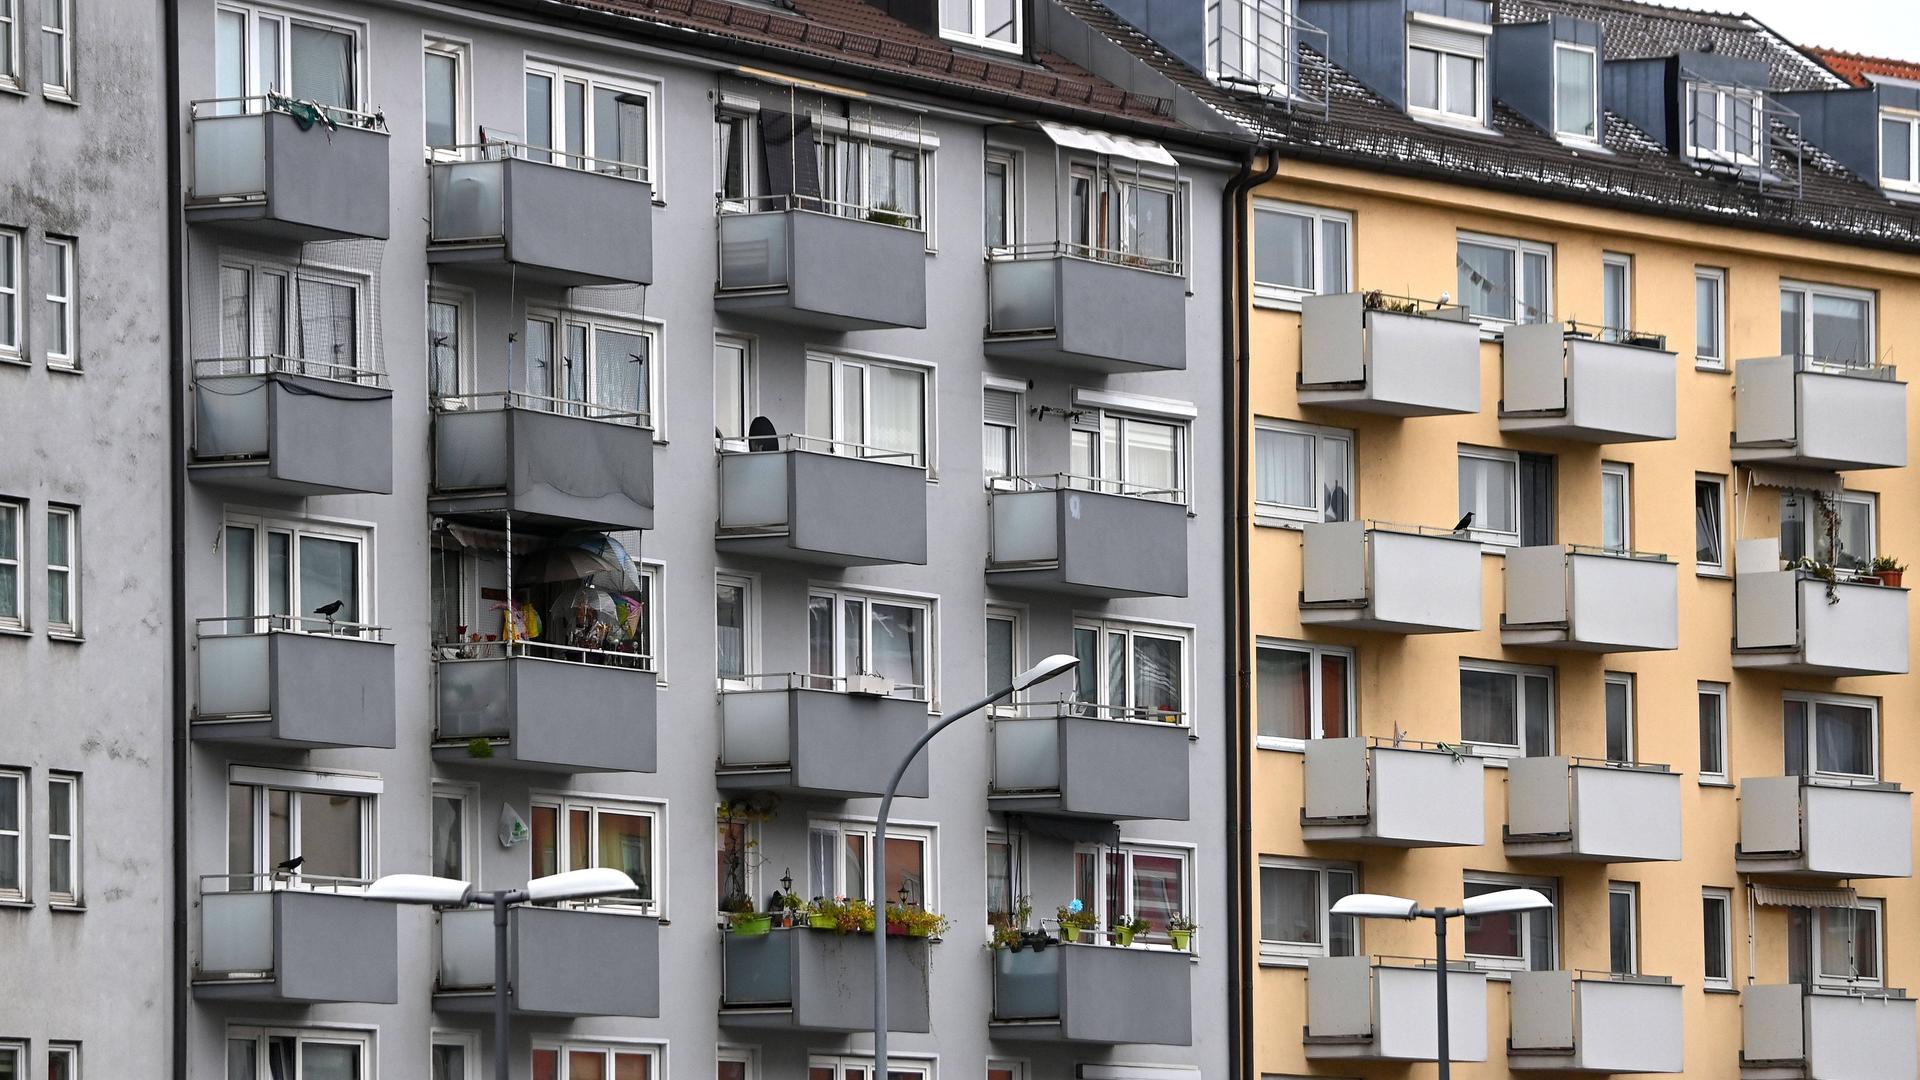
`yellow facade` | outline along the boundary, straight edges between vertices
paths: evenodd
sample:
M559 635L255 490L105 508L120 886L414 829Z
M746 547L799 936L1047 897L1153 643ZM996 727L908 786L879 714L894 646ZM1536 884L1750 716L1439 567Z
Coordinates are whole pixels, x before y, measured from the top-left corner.
M1558 754L1604 757L1603 672L1634 674L1638 760L1670 764L1680 775L1684 857L1678 861L1615 864L1507 858L1500 839L1506 818L1505 769L1486 769L1485 846L1405 849L1302 841L1303 754L1252 748L1252 855L1357 863L1360 889L1457 906L1467 870L1559 880L1558 968L1606 971L1608 882L1640 884L1640 972L1669 976L1684 988L1685 1076L1728 1079L1741 1076L1742 995L1703 990L1702 888L1731 888L1733 986L1786 980L1786 908L1762 907L1751 931L1756 962L1749 964L1748 892L1735 868L1739 778L1782 774L1782 690L1811 690L1863 695L1880 701L1880 777L1911 789L1920 783L1915 682L1902 675L1837 679L1735 671L1732 661L1733 580L1695 573L1693 491L1696 473L1728 476L1728 562L1736 539L1777 536L1779 491L1736 481L1729 448L1734 378L1694 366L1696 266L1726 271L1728 362L1780 354L1779 289L1783 277L1873 291L1878 355L1883 363L1920 364L1920 259L1895 253L1283 160L1279 175L1253 197L1350 212L1353 288L1429 298L1456 290L1455 235L1464 230L1552 245L1554 316L1600 323L1603 252L1631 255L1634 328L1665 334L1678 362L1677 439L1604 446L1502 434L1497 413L1502 381L1500 344L1483 336L1478 413L1402 419L1299 404L1300 314L1286 305L1257 302L1252 315L1251 414L1354 431L1354 517L1449 528L1459 515L1456 449L1463 444L1548 453L1557 456L1557 542L1600 544L1602 460L1632 466L1632 547L1667 554L1678 564L1679 649L1599 655L1502 647L1503 554L1482 554L1483 629L1418 636L1301 626L1302 533L1266 524L1250 528L1252 591L1247 625L1256 638L1350 646L1355 655L1355 734L1459 742L1459 664L1463 657L1555 668ZM1307 998L1305 967L1269 958L1254 968L1254 1069L1259 1075L1433 1076L1434 1066L1307 1060L1302 1036ZM1920 987L1920 887L1910 878L1853 881L1861 895L1886 902L1885 986ZM1847 488L1878 493L1878 551L1911 558L1920 552L1920 498L1910 468L1845 473ZM1729 787L1700 784L1697 694L1700 681L1728 683ZM1486 1063L1455 1065L1456 1077L1508 1077L1509 985L1488 982ZM1372 921L1363 926L1362 953L1415 957L1432 954L1432 924ZM1257 875L1248 938L1261 937ZM1456 921L1451 955L1464 955ZM1245 737L1253 747L1257 701Z

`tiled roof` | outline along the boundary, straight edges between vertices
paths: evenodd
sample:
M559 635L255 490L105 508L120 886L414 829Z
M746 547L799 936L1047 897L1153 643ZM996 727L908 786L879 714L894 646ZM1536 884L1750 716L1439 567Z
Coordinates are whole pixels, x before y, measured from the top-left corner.
M1818 63L1751 16L1682 10L1628 0L1495 0L1495 23L1538 22L1550 14L1562 14L1598 22L1602 26L1606 56L1610 59L1632 59L1669 56L1681 51L1699 51L1767 63L1771 74L1769 87L1777 90L1814 90L1840 87L1838 79Z
M1920 63L1864 55L1810 46L1806 51L1856 88L1869 86L1868 76L1878 76L1920 82Z

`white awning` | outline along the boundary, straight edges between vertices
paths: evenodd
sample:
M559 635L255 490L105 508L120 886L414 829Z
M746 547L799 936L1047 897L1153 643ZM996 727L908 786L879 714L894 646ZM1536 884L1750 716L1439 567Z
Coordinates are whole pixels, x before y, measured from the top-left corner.
M1058 146L1178 169L1178 164L1169 152L1158 143L1076 127L1041 121L1039 126L1049 139Z
M1822 470L1771 465L1748 465L1747 470L1752 483L1758 486L1823 493L1838 496L1842 490L1841 480L1837 473Z
M1857 893L1850 888L1795 887L1754 883L1749 886L1756 904L1767 906L1780 906L1810 908L1852 908L1857 906Z

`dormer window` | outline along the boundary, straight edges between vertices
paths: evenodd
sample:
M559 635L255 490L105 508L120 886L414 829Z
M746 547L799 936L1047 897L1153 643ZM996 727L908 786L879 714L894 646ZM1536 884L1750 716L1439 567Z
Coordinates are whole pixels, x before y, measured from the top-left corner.
M1699 160L1742 166L1760 165L1759 153L1763 112L1760 91L1696 81L1688 86L1687 142L1691 155Z
M1561 43L1556 45L1554 51L1555 107L1554 122L1556 135L1565 140L1592 143L1600 143L1597 51L1592 48Z
M1889 189L1920 193L1920 113L1883 110L1880 114L1880 172L1882 185Z
M941 35L946 38L996 50L1017 52L1021 49L1020 0L940 0L940 19Z
M1417 16L1408 24L1407 83L1407 105L1411 115L1454 123L1485 125L1487 112L1486 62L1489 28L1453 20L1428 19Z
M1294 18L1294 0L1213 0L1206 5L1209 77L1256 84L1262 87L1284 89L1290 85L1299 28Z

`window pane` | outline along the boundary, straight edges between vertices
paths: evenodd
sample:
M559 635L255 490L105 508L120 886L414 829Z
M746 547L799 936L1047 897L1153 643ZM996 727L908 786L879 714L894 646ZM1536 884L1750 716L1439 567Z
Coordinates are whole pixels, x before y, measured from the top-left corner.
M872 432L870 438L861 440L884 450L910 453L912 465L924 464L925 436L925 382L923 372L883 366L873 366L868 369L871 384Z
M1609 938L1610 970L1615 973L1634 973L1637 969L1634 936L1635 904L1633 892L1623 890L1611 890L1608 897L1609 911Z
M598 1050L587 1051L572 1050L567 1053L567 1072L568 1080L609 1080L606 1070L606 1052Z
M1875 776L1873 710L1868 707L1819 702L1814 705L1814 758L1818 772L1860 776Z
M1696 357L1718 359L1723 357L1720 340L1721 316L1721 281L1716 277L1703 275L1696 278Z
M993 40L1005 42L1017 42L1017 0L981 0L983 7L983 29L986 37Z
M1631 684L1611 678L1606 681L1604 688L1606 754L1610 762L1632 762L1631 699Z
M1260 872L1261 912L1261 940L1303 944L1319 944L1321 936L1318 903L1320 874L1315 870L1283 867L1261 867Z
M1883 118L1881 122L1881 149L1882 177L1887 180L1905 182L1912 180L1912 126L1909 121Z
M1457 247L1457 301L1476 315L1507 320L1514 320L1516 311L1516 288L1514 254L1508 250L1461 240Z
M1321 496L1324 522L1348 521L1351 515L1349 488L1351 477L1348 442L1342 439L1320 439L1322 482Z
M363 873L362 840L363 799L357 796L328 793L302 792L298 794L300 819L300 854L304 860L299 870L304 876L356 879Z
M1133 706L1145 712L1178 713L1183 711L1181 642L1176 639L1159 638L1136 635L1133 639Z
M1614 330L1630 328L1629 303L1629 267L1623 263L1610 261L1603 264L1603 323L1606 328Z
M558 830L558 811L556 807L535 805L531 811L531 824L530 877L541 877L553 875L559 871Z
M1781 351L1787 355L1803 355L1807 353L1805 338L1805 294L1795 290L1783 289L1781 293Z
M1478 117L1480 97L1479 77L1482 63L1476 58L1449 53L1443 57L1446 101L1444 107L1445 112L1463 117Z
M1515 959L1522 957L1520 914L1507 913L1465 918L1465 950L1467 954ZM1504 883L1489 882L1466 882L1463 896L1472 897L1512 887Z
M1700 763L1700 772L1709 774L1722 775L1726 772L1722 734L1722 698L1719 694L1702 692L1698 696L1698 708Z
M1272 210L1262 210L1255 213L1255 278L1257 282L1304 290L1315 289L1313 251L1313 218L1304 215Z
M1305 510L1316 509L1314 485L1316 439L1310 434L1270 429L1257 429L1256 434L1256 454L1255 473L1257 489L1256 501Z
M584 158L588 151L586 140L586 86L580 82L568 79L561 82L562 108L562 144L556 148L563 152L562 163L570 167L584 167Z
M1015 903L1012 846L1007 840L989 840L987 845L986 894L986 908L990 925L1011 926Z
M342 605L329 616L307 620L306 629L324 629L332 623L356 623L361 620L357 600L359 546L354 542L307 536L300 539L300 603L311 613L338 600Z
M989 693L1012 684L1014 673L1014 621L1006 618L989 617L985 622L986 686Z
M745 589L738 585L723 583L716 585L716 624L717 676L723 679L738 679L745 675Z
M1837 566L1860 570L1868 569L1875 551L1873 540L1873 502L1856 498L1844 498L1839 501L1837 534L1838 550L1831 554L1831 561Z
M354 74L355 40L350 34L297 23L292 26L291 45L291 85L294 98L351 109L355 104Z
M1306 739L1310 687L1309 683L1311 655L1301 649L1259 648L1257 652L1258 735L1265 738Z
M361 1080L361 1056L360 1047L333 1043L303 1042L301 1046L301 1080Z
M1850 978L1857 972L1862 977L1873 977L1878 967L1868 946L1877 944L1873 915L1866 909L1827 908L1819 910L1819 974L1835 978Z
M1184 903L1184 860L1176 856L1156 855L1135 852L1131 857L1134 885L1132 915L1148 920L1150 933L1164 933L1171 915L1182 912Z
M988 159L985 163L984 181L985 187L983 240L990 249L1004 246L1010 242L1008 233L1009 171L1007 162Z
M638 897L644 900L653 900L651 872L652 867L653 821L650 816L601 810L597 814L597 866L621 870L639 886Z
M624 93L597 86L594 91L593 115L594 143L592 150L597 170L637 179L649 160L648 145L649 103L645 95Z
M1628 549L1627 524L1627 476L1617 472L1603 472L1601 479L1603 502L1603 525L1602 532L1603 544L1608 551L1623 552Z
M1548 277L1549 264L1546 256L1535 251L1522 254L1523 273L1522 278L1521 309L1518 316L1519 321L1526 323L1547 322L1551 316L1551 306Z
M552 125L553 104L552 95L552 79L545 75L528 73L526 77L526 98L525 111L528 146L544 151L552 148L554 144ZM535 160L550 161L552 156L547 153L536 153L528 155Z
M245 12L220 9L216 15L216 30L214 74L216 96L226 100L246 96L245 71L245 44L247 16ZM0 63L5 63L11 54L5 34L0 31ZM220 112L238 113L242 106L236 102L220 106Z
M1812 354L1820 358L1861 365L1868 361L1867 344L1869 337L1869 304L1865 299L1816 294L1812 298Z
M1320 721L1317 738L1340 738L1349 734L1351 710L1348 700L1348 657L1340 653L1324 652L1320 655L1320 692L1321 698Z
M424 104L426 142L430 147L443 148L454 146L457 140L458 62L453 55L439 52L427 52L424 58L425 75Z
M1474 456L1462 455L1458 460L1459 486L1459 508L1463 517L1472 513L1471 527L1486 531L1517 534L1518 526L1515 504L1516 466L1512 461Z
M1696 149L1710 151L1717 149L1720 145L1718 118L1718 95L1710 88L1696 86L1691 90L1693 138Z
M1359 934L1359 918L1344 916L1329 916L1328 941L1328 956L1352 956L1358 954ZM1353 872L1345 870L1327 870L1326 874L1327 886L1327 901L1329 908L1339 900L1358 891L1357 877Z
M1516 720L1518 709L1516 679L1512 674L1463 669L1460 674L1461 712L1462 737L1464 741L1517 747L1519 741Z
M434 1044L432 1050L430 1080L468 1080L465 1046L457 1044Z
M1410 48L1408 55L1408 103L1410 107L1439 109L1439 77L1440 55L1428 49Z
M1546 756L1552 753L1551 710L1551 681L1542 675L1527 675L1520 678L1524 719L1524 739L1525 751L1528 756Z
M925 650L922 624L923 608L875 602L871 606L873 624L868 652L870 673L880 674L892 680L897 688L917 688L901 696L925 697L928 684L923 664Z
M1732 978L1727 964L1728 945L1728 911L1726 898L1717 896L1703 897L1703 941L1705 962L1704 977L1709 980L1726 981Z
M886 840L887 871L884 892L887 903L898 903L903 891L908 905L924 907L928 899L925 862L926 845L921 839L890 836Z
M1597 134L1595 110L1597 98L1595 87L1595 55L1585 50L1561 49L1556 51L1557 69L1557 122L1559 134L1592 140Z
M1695 483L1696 562L1703 566L1718 567L1724 565L1720 501L1721 487L1718 483L1702 480Z
M460 880L465 879L463 836L465 801L454 796L434 795L432 802L431 873L437 876Z

